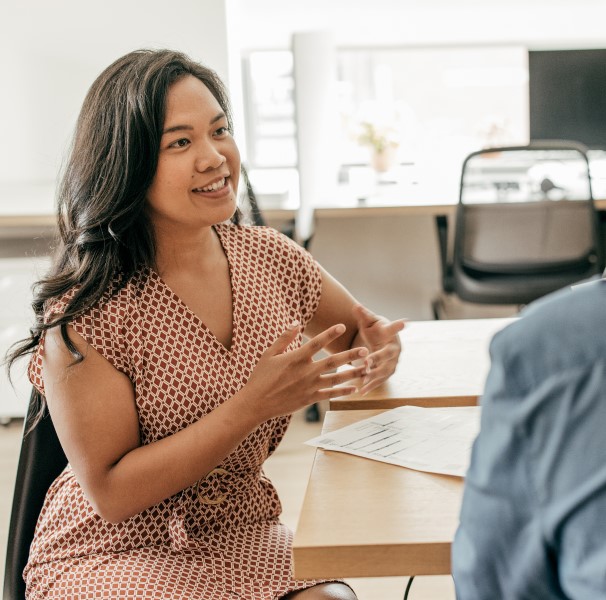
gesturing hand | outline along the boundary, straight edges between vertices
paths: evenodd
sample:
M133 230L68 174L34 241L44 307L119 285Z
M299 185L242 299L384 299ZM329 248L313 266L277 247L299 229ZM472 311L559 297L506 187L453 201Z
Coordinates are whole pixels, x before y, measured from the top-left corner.
M294 351L286 352L287 348L297 336L300 326L297 324L284 332L261 357L248 382L240 392L245 395L248 404L263 421L273 417L289 414L310 404L335 397L347 395L356 391L356 386L339 386L345 382L364 376L368 370L365 364L343 372L333 372L339 367L355 360L363 359L370 353L366 347L360 347L337 353L316 361L312 360L315 355L345 332L346 327L342 324L335 325L322 332Z
M405 321L401 319L391 322L375 314L360 304L356 304L352 309L358 325L358 335L370 352L365 361L368 371L362 382L362 386L359 391L364 394L381 384L394 373L400 354L401 346L398 334L405 326Z

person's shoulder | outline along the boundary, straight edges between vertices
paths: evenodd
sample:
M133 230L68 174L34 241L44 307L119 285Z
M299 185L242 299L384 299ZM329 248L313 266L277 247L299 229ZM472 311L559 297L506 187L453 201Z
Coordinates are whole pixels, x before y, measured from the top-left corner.
M560 327L564 325L569 329L582 330L588 328L592 329L600 324L606 324L606 280L598 279L576 286L564 288L533 302L521 311L520 318L513 326L522 329L536 328L546 333L550 332L556 334L560 331Z
M606 351L606 281L596 280L576 287L568 287L548 295L528 305L520 314L520 318L497 334L493 340L493 347L498 350L506 349L509 354L520 352L533 357L540 356L543 362L550 362L553 366L573 363L583 361Z
M136 294L136 289L139 285L138 281L141 277L141 272L125 281L119 273L113 278L93 304L80 313L79 317L85 317L93 314L97 316L104 314L111 318L124 317L129 305L133 304L133 298ZM48 303L46 314L47 319L64 313L77 295L82 289L82 284L78 283L62 294ZM82 306L87 304L86 299L82 299L77 303Z

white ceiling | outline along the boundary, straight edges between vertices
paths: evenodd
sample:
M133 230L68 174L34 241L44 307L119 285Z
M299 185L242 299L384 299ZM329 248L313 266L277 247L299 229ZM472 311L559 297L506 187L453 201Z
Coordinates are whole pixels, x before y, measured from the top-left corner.
M232 24L238 31L236 36L242 48L288 47L292 31L317 30L332 30L339 45L404 45L484 43L519 43L541 47L594 47L606 45L606 2L601 0L337 0L232 0Z

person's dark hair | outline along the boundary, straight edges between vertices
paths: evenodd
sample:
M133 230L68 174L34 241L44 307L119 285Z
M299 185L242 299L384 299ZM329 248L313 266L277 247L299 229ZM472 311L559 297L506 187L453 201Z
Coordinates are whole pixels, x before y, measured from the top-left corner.
M155 265L155 241L146 206L146 193L155 175L169 87L183 76L192 75L204 83L225 112L230 130L233 122L227 93L221 81L214 71L175 51L142 49L132 52L115 61L100 74L87 93L78 119L72 144L57 192L59 238L50 272L35 284L33 305L35 320L29 337L15 345L7 355L8 370L18 358L33 352L38 345L45 330L60 325L63 340L77 363L84 358L67 337L67 324L96 304L107 291L118 273L120 283L112 291L117 292L139 268ZM75 290L62 313L45 324L45 311L52 302L66 294L70 290ZM43 416L46 403L39 393L39 400L34 409L34 425Z

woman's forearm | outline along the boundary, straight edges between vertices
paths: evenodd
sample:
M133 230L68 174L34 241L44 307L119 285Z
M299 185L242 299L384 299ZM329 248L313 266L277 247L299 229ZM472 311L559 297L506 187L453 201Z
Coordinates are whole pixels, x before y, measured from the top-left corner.
M247 404L237 395L186 428L174 434L150 444L137 447L126 454L101 477L89 492L91 503L99 515L110 522L120 522L154 505L188 487L201 479L225 459L259 424L258 419L247 408Z

